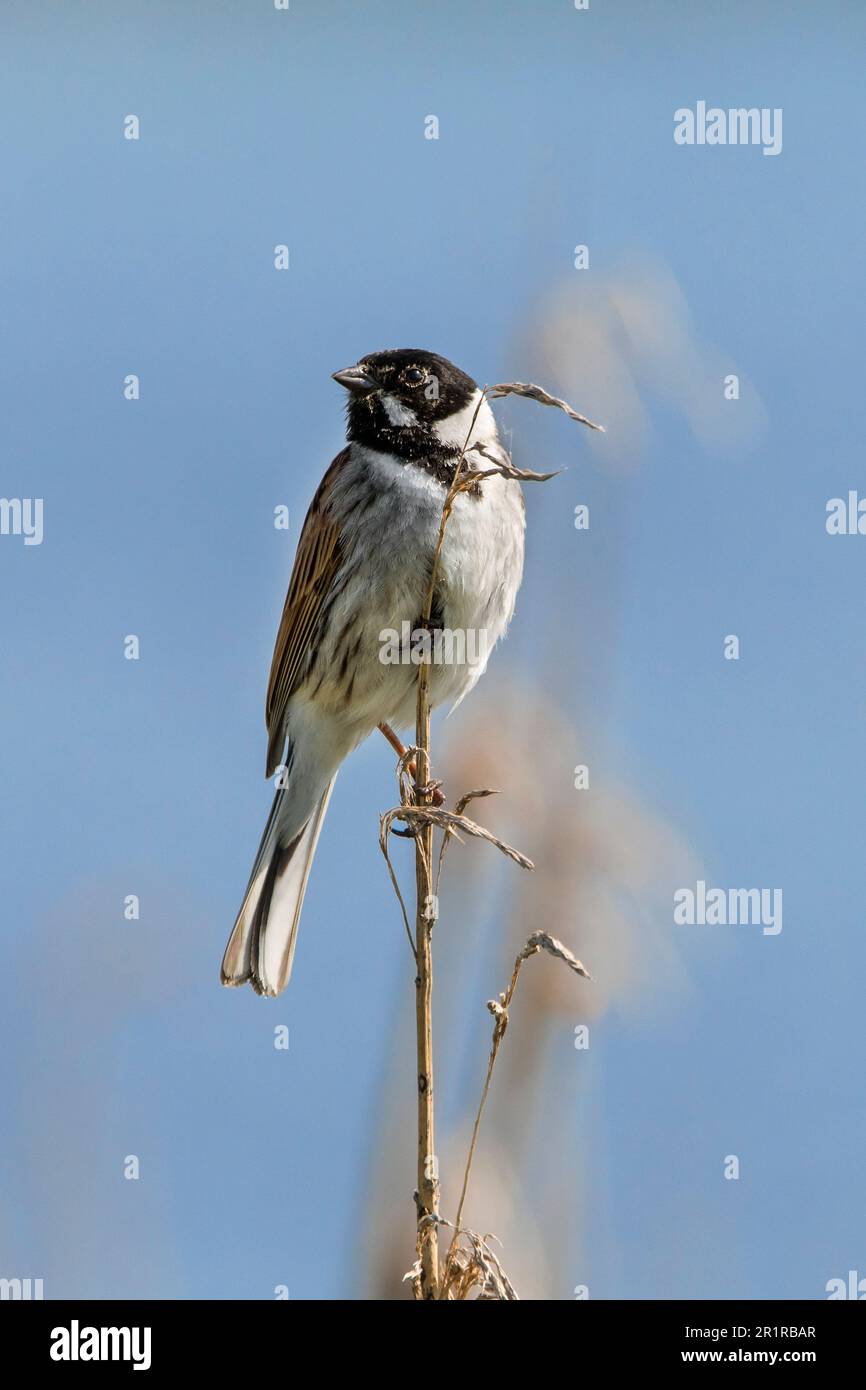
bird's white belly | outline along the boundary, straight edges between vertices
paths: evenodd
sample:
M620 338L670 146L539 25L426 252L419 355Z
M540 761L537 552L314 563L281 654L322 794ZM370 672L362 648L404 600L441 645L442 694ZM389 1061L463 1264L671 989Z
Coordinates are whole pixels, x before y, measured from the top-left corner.
M362 575L348 577L329 626L335 650L321 653L325 661L336 662L345 645L340 632L350 624L357 651L353 663L352 716L365 730L384 720L403 728L414 723L419 642L406 641L423 613L432 559L435 553L446 489L435 477L383 454L360 449L353 466L373 472L377 485L375 498L366 508L349 507L344 529L352 538L346 549L367 559ZM437 572L436 595L443 632L431 633L430 695L433 704L453 703L467 693L484 671L486 660L511 619L523 564L523 503L518 484L495 476L484 481L481 497L459 494L448 521ZM335 713L339 687L332 687ZM371 555L378 555L380 564L369 565Z

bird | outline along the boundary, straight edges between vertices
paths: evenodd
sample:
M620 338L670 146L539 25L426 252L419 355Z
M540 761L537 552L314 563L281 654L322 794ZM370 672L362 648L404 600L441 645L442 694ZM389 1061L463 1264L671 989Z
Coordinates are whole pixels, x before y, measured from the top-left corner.
M267 778L276 777L276 794L221 966L224 986L250 985L258 995L279 996L289 981L308 876L337 772L348 755L380 725L389 736L414 724L419 666L409 650L422 651L424 635L433 643L428 679L430 706L459 703L476 683L512 617L523 571L525 511L520 483L495 467L510 464L487 398L474 380L443 356L421 349L390 349L372 353L332 377L346 392L346 444L323 474L303 524L276 639L266 696ZM465 487L456 492L441 544L429 624L424 619L445 500L459 466ZM437 660L435 638L451 633L453 646L443 641ZM477 637L472 652L466 636Z

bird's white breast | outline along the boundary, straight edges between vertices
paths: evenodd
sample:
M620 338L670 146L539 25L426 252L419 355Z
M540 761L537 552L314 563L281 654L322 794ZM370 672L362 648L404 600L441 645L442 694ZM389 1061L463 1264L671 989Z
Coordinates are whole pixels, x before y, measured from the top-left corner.
M358 711L367 703L367 718L407 725L413 716L417 671L416 666L390 667L381 664L382 632L408 621L414 625L422 614L447 491L447 485L418 465L355 443L334 498L335 511L340 515L344 553L353 557L335 615L334 630L351 618L355 631L362 630L353 700ZM524 510L519 484L497 476L483 480L480 496L459 493L448 520L438 566L436 590L444 627L469 635L476 652L483 649L488 655L510 621L523 570ZM485 660L469 665L433 665L430 687L434 704L461 699L483 672ZM438 426L441 442L464 444L477 402ZM494 419L485 400L479 410L472 439L498 449Z

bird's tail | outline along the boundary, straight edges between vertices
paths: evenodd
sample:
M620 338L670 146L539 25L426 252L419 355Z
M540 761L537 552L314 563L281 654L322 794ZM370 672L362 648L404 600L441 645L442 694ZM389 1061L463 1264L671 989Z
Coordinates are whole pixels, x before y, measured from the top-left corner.
M245 895L223 957L221 979L224 985L237 986L250 982L256 993L276 997L286 986L290 976L303 900L316 846L336 774L330 780L309 814L298 815L293 787L278 790L261 841Z

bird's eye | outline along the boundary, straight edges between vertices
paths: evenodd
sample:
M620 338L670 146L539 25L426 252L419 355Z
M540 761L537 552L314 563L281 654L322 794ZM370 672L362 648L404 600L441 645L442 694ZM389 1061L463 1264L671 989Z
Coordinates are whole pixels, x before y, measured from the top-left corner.
M410 367L405 370L403 374L403 380L405 384L412 386L416 386L421 384L425 378L425 374L422 369L415 367Z

